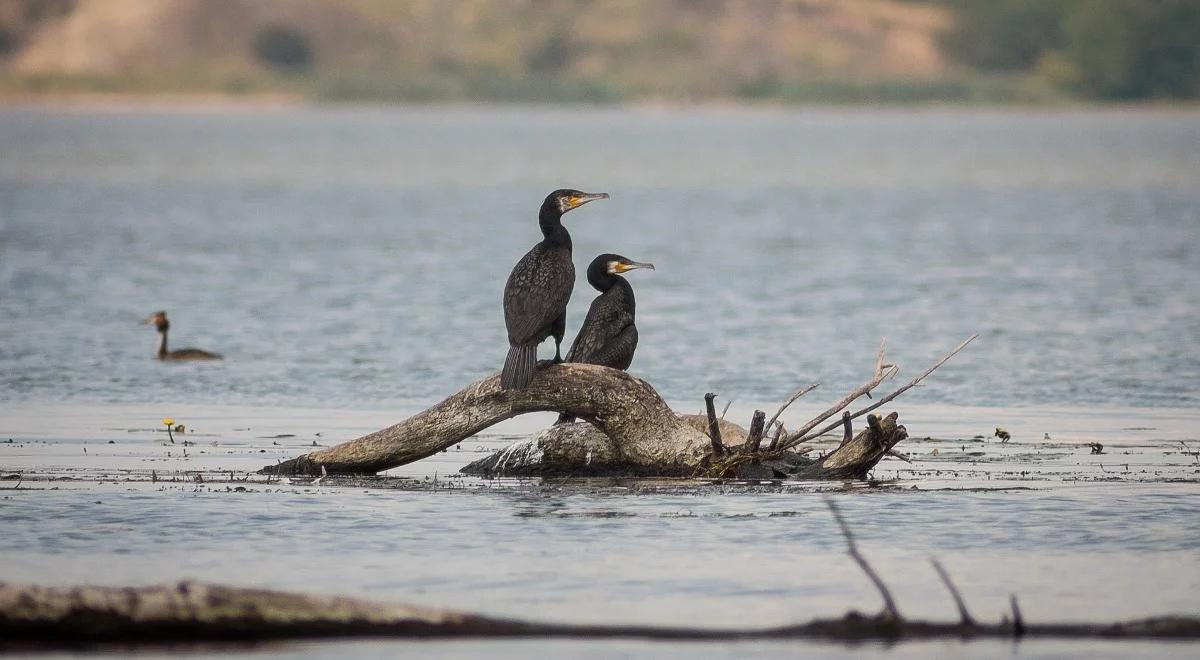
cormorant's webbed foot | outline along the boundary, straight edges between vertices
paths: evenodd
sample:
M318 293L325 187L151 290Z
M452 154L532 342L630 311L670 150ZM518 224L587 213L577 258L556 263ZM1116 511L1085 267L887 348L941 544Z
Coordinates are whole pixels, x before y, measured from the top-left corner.
M558 363L554 360L550 359L541 359L536 364L536 368L540 369L548 367Z

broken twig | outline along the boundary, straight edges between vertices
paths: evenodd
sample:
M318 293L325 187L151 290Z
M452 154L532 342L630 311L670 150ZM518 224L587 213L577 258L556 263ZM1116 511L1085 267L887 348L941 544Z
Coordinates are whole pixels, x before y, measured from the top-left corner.
M897 622L902 620L889 590L862 555L858 551L853 535L844 520L836 503L831 499L826 498L826 503L839 526L847 543L848 553L868 576L882 596L884 603L884 613L887 618Z
M726 454L727 450L723 444L718 419L715 412L714 400L717 395L713 393L705 393L706 410L708 421L708 434L710 438L713 452L715 456L722 456Z
M1013 633L1015 637L1020 637L1024 635L1026 631L1025 625L1022 618L1016 595L1012 594L1010 597L1010 602L1013 618Z
M951 595L959 612L960 618L960 623L964 626L976 626L975 622L969 613L964 600L951 579L948 573L937 559L935 558L930 560L933 567Z
M820 416L800 430L789 435L786 441L781 444L780 449L787 449L798 444L809 441L826 433L841 425L840 421L831 424L814 433L809 433L817 424L848 405L865 391L873 389L882 379L877 371L876 377L871 381L846 397L829 412ZM974 334L907 384L886 395L871 405L851 414L851 418L856 418L879 408L918 384L925 378L976 339L980 335ZM881 364L886 374L895 373L899 368L895 365L885 365Z
M753 415L744 449L745 453L753 453L759 451L764 434L765 416L765 412L756 409Z
M797 400L806 394L819 387L820 383L818 382L799 389L794 392L789 396L775 413L766 423L766 427L769 428L774 424L785 410Z

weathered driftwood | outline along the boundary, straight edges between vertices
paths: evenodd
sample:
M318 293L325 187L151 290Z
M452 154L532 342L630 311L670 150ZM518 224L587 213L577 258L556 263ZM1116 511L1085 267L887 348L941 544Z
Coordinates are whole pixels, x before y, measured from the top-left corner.
M131 588L105 587L74 587L58 588L0 583L0 651L43 649L93 643L109 643L154 645L220 640L272 640L313 638L380 637L400 638L459 637L488 638L515 637L630 638L673 640L721 640L803 638L846 641L945 638L1011 638L1018 637L1124 639L1200 639L1200 617L1163 617L1108 624L1033 624L1006 620L996 624L925 622L850 613L840 618L772 628L724 629L639 626L551 624L485 617L456 611L373 602L359 599L310 595L184 582L177 585Z
M431 408L385 430L261 469L262 473L287 475L354 474L374 473L415 461L443 450L500 421L528 412L557 411L561 419L581 418L591 425L559 424L538 436L515 444L463 471L481 474L590 474L665 475L758 478L861 479L905 436L904 428L896 424L894 412L881 427L878 419L868 428L819 461L807 460L792 448L825 432L812 430L862 396L899 371L897 366L885 363L882 344L871 380L792 433L784 435L781 423L766 450L760 450L761 437L791 403L818 385L812 385L794 392L769 421L757 420L751 449L738 449L746 442L747 431L716 416L713 395L705 395L707 416L677 416L649 384L625 372L587 364L541 365L527 390L502 390L496 375L473 384ZM869 408L848 415L852 418L873 410L915 385L968 344L973 336L911 382ZM846 423L845 418L827 428Z
M751 479L863 479L891 448L908 436L905 427L896 423L897 413L892 413L875 427L869 427L822 458L813 460L794 452L743 452L747 437L745 429L724 420L719 421L728 451L718 458L710 454L699 464L684 471L642 470L625 462L605 434L585 423L556 425L526 440L519 441L463 468L463 473L482 476L600 476L618 474L664 474ZM710 420L704 415L681 416L686 424L699 428L706 427Z
M528 389L501 390L497 374L471 385L430 408L395 425L348 442L264 468L262 473L319 475L323 465L330 474L354 474L375 473L435 454L497 423L520 414L542 411L557 411L590 421L611 440L611 449L623 463L634 468L666 473L692 470L708 456L711 444L707 435L678 418L650 385L626 372L595 365L571 363L539 367ZM565 448L586 458L587 447Z
M692 476L704 461L696 465L636 465L629 462L613 440L597 427L585 422L557 423L527 439L520 440L464 467L461 472L465 474L494 477L500 476ZM724 420L718 420L723 437L731 443L731 447L738 448L746 441L746 430L734 423ZM681 415L677 418L683 424L702 434L707 433L708 421L706 415ZM702 435L704 442L708 444L708 435Z

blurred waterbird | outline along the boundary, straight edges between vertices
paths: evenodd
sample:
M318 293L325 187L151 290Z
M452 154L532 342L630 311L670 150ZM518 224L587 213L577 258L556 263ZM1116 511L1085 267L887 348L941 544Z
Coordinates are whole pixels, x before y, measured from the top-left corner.
M545 198L539 213L539 224L544 238L524 255L511 272L505 287L503 304L510 348L501 375L501 387L505 389L523 389L531 382L535 365L537 346L548 337L554 336L556 348L554 363L562 362L561 344L565 331L565 314L575 279L570 235L560 220L564 214L592 201L609 197L608 193L586 193L571 189L561 189L553 192Z
M1007 443L1011 438L1010 433L1006 430L997 426L994 433L994 436L999 438L1002 443Z
M159 334L159 341L157 353L157 358L166 361L199 360L222 359L222 355L195 348L185 348L172 351L168 351L168 333L170 326L165 311L159 311L142 321L143 324L154 324Z

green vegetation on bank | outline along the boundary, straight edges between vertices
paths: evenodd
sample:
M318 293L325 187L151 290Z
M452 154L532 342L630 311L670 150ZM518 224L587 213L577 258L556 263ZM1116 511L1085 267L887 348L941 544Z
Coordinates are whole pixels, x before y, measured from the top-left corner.
M1200 0L939 0L955 11L958 21L956 28L943 34L941 42L946 53L956 61L980 71L1016 73L1040 79L1060 89L1085 98L1109 100L1186 99L1200 98Z

